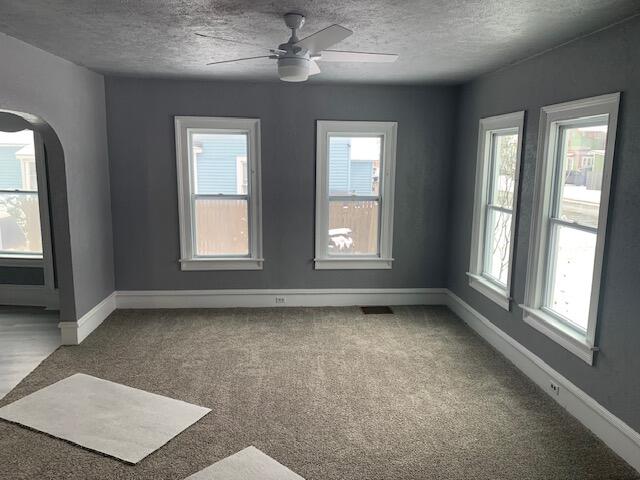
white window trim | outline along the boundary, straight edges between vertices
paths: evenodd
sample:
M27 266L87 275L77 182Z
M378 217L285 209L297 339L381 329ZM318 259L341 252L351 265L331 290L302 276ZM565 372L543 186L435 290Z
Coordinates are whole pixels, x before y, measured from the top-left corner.
M527 280L525 291L525 301L522 306L524 321L591 365L593 364L593 353L599 349L595 346L595 338L607 220L618 115L620 92L561 104L542 107L540 117L539 144L536 172L536 186L534 196L534 209L532 213L531 233ZM578 118L601 115L608 114L608 129L598 224L594 266L587 332L584 334L567 326L542 308L545 280L545 271L549 209L551 209L553 172L556 159L556 136L559 122L563 122Z
M467 272L469 285L484 295L504 309L509 311L511 307L511 288L514 257L514 248L518 209L519 179L523 140L524 110L507 114L484 118L479 121L478 145L471 247L469 272ZM518 139L514 180L514 186L509 257L509 266L506 285L504 289L499 285L486 279L482 274L485 242L485 225L486 221L485 208L487 201L490 178L491 156L489 150L491 146L490 135L503 130L513 130L517 129Z
M261 183L260 120L248 118L176 116L175 121L177 175L178 183L178 200L180 231L180 269L186 271L201 270L259 270L263 269L262 246ZM227 130L242 132L248 134L248 152L247 159L249 195L249 257L197 257L193 251L191 201L192 184L191 166L188 137L188 129L204 129Z
M391 269L393 261L392 254L394 198L397 133L397 122L351 121L329 121L317 120L316 195L315 269L342 269L346 270L365 269ZM379 231L379 254L374 256L356 255L328 255L328 150L329 135L334 133L360 135L379 135L383 137L382 180L380 187L381 205Z

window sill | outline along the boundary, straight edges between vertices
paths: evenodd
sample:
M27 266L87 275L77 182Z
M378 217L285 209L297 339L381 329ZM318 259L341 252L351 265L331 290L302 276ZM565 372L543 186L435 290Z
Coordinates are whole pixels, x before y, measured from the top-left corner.
M392 258L316 258L314 261L316 270L347 270L370 269L391 269L393 260Z
M9 267L28 267L35 268L40 267L41 269L44 265L43 257L36 257L25 255L13 255L11 256L0 256L0 266Z
M204 259L180 259L181 271L196 271L219 270L262 270L264 259L246 258L221 258L215 259L208 258Z
M469 286L473 288L491 300L505 310L510 311L511 303L511 298L506 291L501 289L481 276L468 272L466 273L469 278Z
M528 324L554 341L590 365L593 365L593 355L597 348L589 344L585 336L558 321L554 317L539 309L535 309L524 305L519 305L523 310L523 320Z

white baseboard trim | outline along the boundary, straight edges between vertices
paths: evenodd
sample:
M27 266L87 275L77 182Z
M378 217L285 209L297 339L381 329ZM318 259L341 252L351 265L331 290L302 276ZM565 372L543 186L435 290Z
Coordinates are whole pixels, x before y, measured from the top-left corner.
M104 321L117 307L117 293L113 292L84 315L76 322L71 322L65 321L58 324L61 331L61 341L62 345L78 345Z
M32 306L41 307L45 307L56 311L59 307L59 297L58 290L48 288L43 285L24 285L0 284L0 305Z
M455 313L472 329L503 355L528 377L538 385L571 414L590 430L636 470L640 471L640 435L620 419L607 410L595 400L552 368L537 356L497 327L481 314L452 292L448 290L448 306ZM558 396L550 390L550 381L561 387Z
M299 289L199 290L147 291L117 291L117 307L125 309L167 308L217 308L240 307L303 307L326 306L383 305L446 305L447 289L435 288L399 289Z

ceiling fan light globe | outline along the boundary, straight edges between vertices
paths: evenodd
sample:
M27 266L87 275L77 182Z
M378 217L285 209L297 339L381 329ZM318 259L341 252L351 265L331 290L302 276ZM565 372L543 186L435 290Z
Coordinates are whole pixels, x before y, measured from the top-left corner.
M280 80L291 82L302 82L307 80L309 75L309 60L305 58L285 58L287 57L278 59L278 72Z

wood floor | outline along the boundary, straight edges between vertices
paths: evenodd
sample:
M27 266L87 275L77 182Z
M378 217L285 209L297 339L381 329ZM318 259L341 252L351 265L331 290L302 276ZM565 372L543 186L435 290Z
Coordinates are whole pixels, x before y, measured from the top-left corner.
M0 307L0 400L46 358L60 346L60 332L57 324L59 320L58 312L34 308L8 307Z

